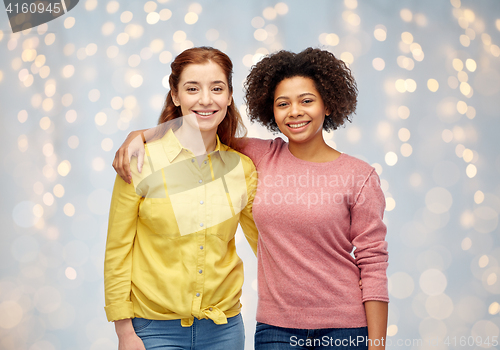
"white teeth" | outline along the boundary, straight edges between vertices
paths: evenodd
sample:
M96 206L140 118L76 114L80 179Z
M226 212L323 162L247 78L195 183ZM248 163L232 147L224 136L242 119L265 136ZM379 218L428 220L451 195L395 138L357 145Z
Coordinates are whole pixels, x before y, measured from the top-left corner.
M215 111L211 111L213 112L195 112L200 115L205 116L211 115L215 113Z
M289 127L294 128L298 128L304 126L310 122L302 122L304 123L294 124L288 124Z

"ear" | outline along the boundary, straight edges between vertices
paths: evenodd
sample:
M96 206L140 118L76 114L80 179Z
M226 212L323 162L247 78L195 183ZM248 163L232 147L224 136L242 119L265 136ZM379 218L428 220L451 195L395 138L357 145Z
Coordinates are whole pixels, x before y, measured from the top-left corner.
M227 106L229 107L231 104L233 99L232 98L232 92L231 92L228 98L228 102Z
M331 114L331 112L329 108L327 106L325 109L325 116L330 116Z
M178 98L177 94L176 94L171 91L172 100L175 106L178 107L180 106L180 102Z

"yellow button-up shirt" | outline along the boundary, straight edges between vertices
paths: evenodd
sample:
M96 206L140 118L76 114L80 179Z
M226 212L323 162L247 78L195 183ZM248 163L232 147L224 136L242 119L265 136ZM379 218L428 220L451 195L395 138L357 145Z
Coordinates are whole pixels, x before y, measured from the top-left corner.
M136 171L136 158L132 159L133 184L128 184L117 175L113 191L109 219L105 261L105 310L109 321L138 317L159 320L181 319L182 326L190 326L195 318L210 318L217 324L225 324L227 317L237 316L241 309L240 299L243 282L243 265L235 250L235 233L239 222L252 248L256 253L258 232L253 221L252 206L257 184L257 177L254 165L249 158L220 143L218 137L215 151L210 153L200 164L191 151L183 147L170 129L161 139L148 143L142 173Z

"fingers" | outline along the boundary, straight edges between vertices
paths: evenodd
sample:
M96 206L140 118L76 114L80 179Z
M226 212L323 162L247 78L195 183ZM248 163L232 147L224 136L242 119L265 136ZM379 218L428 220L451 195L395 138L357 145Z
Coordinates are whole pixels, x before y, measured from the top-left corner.
M129 174L124 167L125 162L126 164L126 159L128 158L128 154L127 149L120 148L117 152L117 154L115 158L114 166L115 170L122 179L126 182L130 184L131 182L131 176L129 179Z
M129 153L129 149L131 144L137 137L141 139L142 130L134 131L129 134L124 142L120 147L115 154L115 157L113 161L113 167L120 177L126 182L130 184L132 180L131 172L130 167L130 159L134 152ZM144 152L143 142L141 141L142 152ZM140 165L142 171L142 161ZM144 157L142 154L142 159Z
M112 164L113 167L119 176L126 182L128 182L126 177L123 176L123 172L121 168L122 161L121 163L122 156L122 153L123 151L120 147L115 154L115 157Z
M115 157L114 157L112 165L116 172L117 172L118 160L117 161L118 157L118 151L115 153Z
M144 161L145 149L143 148L138 151L138 155L137 168L140 174L142 171L142 169Z
M123 153L124 153L123 149L120 149L119 151L118 158L117 169L116 169L118 174L124 181L128 183L128 180L126 175L124 174L122 166L123 164Z
M125 181L130 184L132 179L130 167L130 162L131 156L129 156L128 148L126 149L125 150L122 159L121 169L123 174L122 179L124 175L125 178L126 176L126 180Z

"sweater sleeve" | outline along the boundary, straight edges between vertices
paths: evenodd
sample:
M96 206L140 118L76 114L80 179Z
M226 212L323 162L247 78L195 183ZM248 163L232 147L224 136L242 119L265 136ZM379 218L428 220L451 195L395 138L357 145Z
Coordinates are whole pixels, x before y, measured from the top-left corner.
M277 139L275 140L264 140L256 138L244 138L239 146L238 151L248 156L253 162L257 168L264 155L272 150L273 143L276 143Z
M136 230L138 218L138 211L141 197L137 195L132 184L128 184L117 175L113 191L109 216L108 231L105 256L104 273L105 299L106 304L105 309L108 321L114 321L134 317L133 303L130 299L131 287L132 257L132 250L136 234Z
M385 240L387 230L386 225L382 222L385 208L385 199L377 173L372 168L371 172L363 184L356 197L354 205L351 208L351 236L352 242L355 247L354 253L357 265L360 270L363 288L362 291L362 301L374 300L389 302L386 270L388 266L388 260L387 243Z

